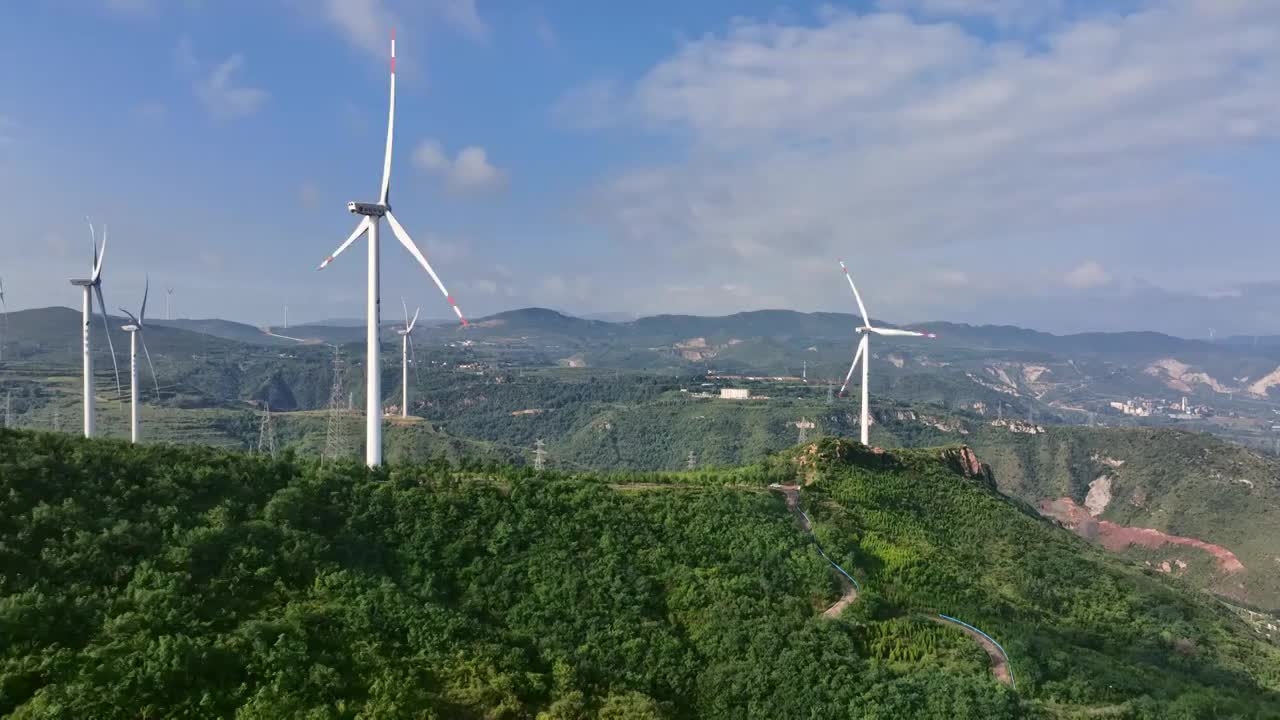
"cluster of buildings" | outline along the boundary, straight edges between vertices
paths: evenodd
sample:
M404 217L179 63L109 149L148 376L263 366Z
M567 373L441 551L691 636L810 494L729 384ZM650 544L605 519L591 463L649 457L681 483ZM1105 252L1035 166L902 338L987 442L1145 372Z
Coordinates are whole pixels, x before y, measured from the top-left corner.
M1203 406L1194 406L1189 403L1187 397L1183 396L1179 401L1170 401L1155 399L1135 398L1122 401L1109 401L1109 408L1128 416L1142 417L1163 416L1173 419L1186 420L1199 419L1206 413L1207 408Z

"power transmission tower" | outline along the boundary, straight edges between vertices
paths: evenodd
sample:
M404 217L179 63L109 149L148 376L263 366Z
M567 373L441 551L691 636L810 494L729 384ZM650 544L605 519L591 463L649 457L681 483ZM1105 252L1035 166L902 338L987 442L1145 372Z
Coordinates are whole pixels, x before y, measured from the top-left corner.
M691 471L695 470L697 466L697 459L694 451L690 450L688 454L687 463L687 469Z
M53 410L53 432L61 432L61 417L59 408L55 407Z
M833 383L829 380L827 389L826 402L827 405L832 405L834 402L834 388Z
M815 423L802 417L801 420L793 424L799 429L798 444L803 444L807 442L808 430L813 429L816 427Z
M259 454L267 454L274 458L275 454L275 436L272 424L272 418L269 403L266 403L264 413L261 418L260 424L259 435L256 452Z
M351 450L345 430L345 416L348 411L342 407L343 381L344 369L340 349L335 347L332 372L333 378L329 403L329 413L325 447L321 463L350 455Z
M541 471L545 468L546 458L545 442L540 438L535 441L534 460L534 467L536 471Z

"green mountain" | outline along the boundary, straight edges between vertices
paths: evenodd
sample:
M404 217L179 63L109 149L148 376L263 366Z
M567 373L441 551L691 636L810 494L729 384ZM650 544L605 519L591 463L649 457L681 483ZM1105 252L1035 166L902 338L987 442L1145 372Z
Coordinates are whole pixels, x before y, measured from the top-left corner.
M670 475L537 475L520 470L441 463L397 466L379 471L172 446L142 446L0 430L0 669L0 712L16 718L141 716L541 718L843 717L862 718L1272 718L1280 716L1280 649L1256 636L1234 613L1206 596L1183 590L1159 573L1122 563L1004 498L965 449L873 453L836 440L798 448L751 467ZM1000 649L941 616L960 619L996 638ZM857 587L842 577L824 556L848 570Z

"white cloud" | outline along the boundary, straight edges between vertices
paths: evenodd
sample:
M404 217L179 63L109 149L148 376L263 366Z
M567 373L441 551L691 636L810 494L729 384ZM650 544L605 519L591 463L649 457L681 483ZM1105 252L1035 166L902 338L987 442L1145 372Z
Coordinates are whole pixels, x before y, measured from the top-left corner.
M1102 265L1095 261L1090 260L1083 263L1073 269L1065 275L1064 280L1065 284L1072 289L1081 290L1093 288L1105 285L1110 282L1111 276Z
M485 150L477 146L468 146L459 151L450 176L450 182L459 189L484 191L503 188L506 183L506 173L490 164Z
M570 90L557 100L551 109L551 116L558 122L569 127L584 129L597 129L621 122L624 118L622 109L623 101L619 84L615 79L600 77Z
M449 158L445 154L443 147L439 141L434 139L427 139L420 142L413 154L413 162L420 169L432 172L448 171L451 165Z
M381 0L324 0L322 10L326 19L339 30L354 45L378 56L384 56L388 50L388 30L396 25L395 19ZM309 3L302 5L310 10L313 6Z
M455 31L475 40L482 41L490 37L491 29L478 12L476 0L425 0L418 2L391 2L387 0L324 0L318 5L322 17L354 45L378 57L386 57L390 30L420 16L441 21ZM307 14L314 13L318 4L304 0L298 0L297 7Z
M989 19L1000 25L1023 25L1040 21L1055 15L1063 9L1063 0L879 0L879 6L885 10L913 12L927 18L982 18Z
M1243 0L1151 0L1140 11L1054 19L1028 38L999 38L955 24L892 13L825 11L813 22L737 20L723 32L694 39L626 85L596 82L569 92L557 107L558 114L654 135L673 144L675 160L634 167L606 180L591 199L594 215L651 257L717 273L716 282L744 273L763 294L785 292L793 305L834 300L834 291L763 275L764 267L792 267L799 258L836 258L854 241L870 261L893 259L879 274L885 285L917 275L902 259L957 248L956 256L981 256L1005 271L1027 271L1029 262L1053 263L1063 243L1045 243L1028 253L1029 241L1062 238L1087 227L1093 242L1117 249L1179 215L1212 218L1215 204L1236 199L1231 177L1205 173L1216 153L1280 139L1280 3Z
M444 177L450 188L464 192L491 192L505 188L507 181L507 173L491 164L485 149L477 146L468 146L459 151L455 159L450 160L440 141L433 139L428 139L419 143L413 154L413 163L421 170Z
M478 12L476 0L434 0L426 5L455 30L474 39L480 40L487 39L490 33L490 28Z
M234 53L222 62L211 66L199 59L189 37L181 36L175 49L175 65L180 73L192 78L194 93L206 110L216 117L223 118L245 117L256 113L271 95L263 89L241 84L239 78L246 62L242 53Z
M535 34L544 47L551 48L557 48L559 43L558 35L554 27L544 14L538 13L535 19L533 26Z
M218 65L203 79L196 84L195 89L196 94L209 112L218 117L233 118L255 114L269 98L269 93L263 89L237 84L236 76L244 67L244 56L237 52Z

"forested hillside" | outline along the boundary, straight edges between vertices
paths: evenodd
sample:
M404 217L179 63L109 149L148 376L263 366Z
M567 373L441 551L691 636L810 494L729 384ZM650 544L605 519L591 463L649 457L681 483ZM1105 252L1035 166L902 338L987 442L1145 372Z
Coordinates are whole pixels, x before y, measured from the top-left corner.
M639 718L745 717L966 718L1063 717L1187 718L1280 716L1280 654L1210 598L1178 589L1160 575L1122 564L1001 497L968 454L954 450L873 454L842 441L824 441L739 469L674 474L560 475L437 461L382 470L160 445L137 447L52 434L0 431L0 699L0 713L18 717L242 717ZM864 591L836 620L821 617L841 592L835 574L769 483L797 483L823 548L858 579ZM1009 652L1017 689L993 680L985 653L963 633L928 621L939 612L960 617L997 637Z

